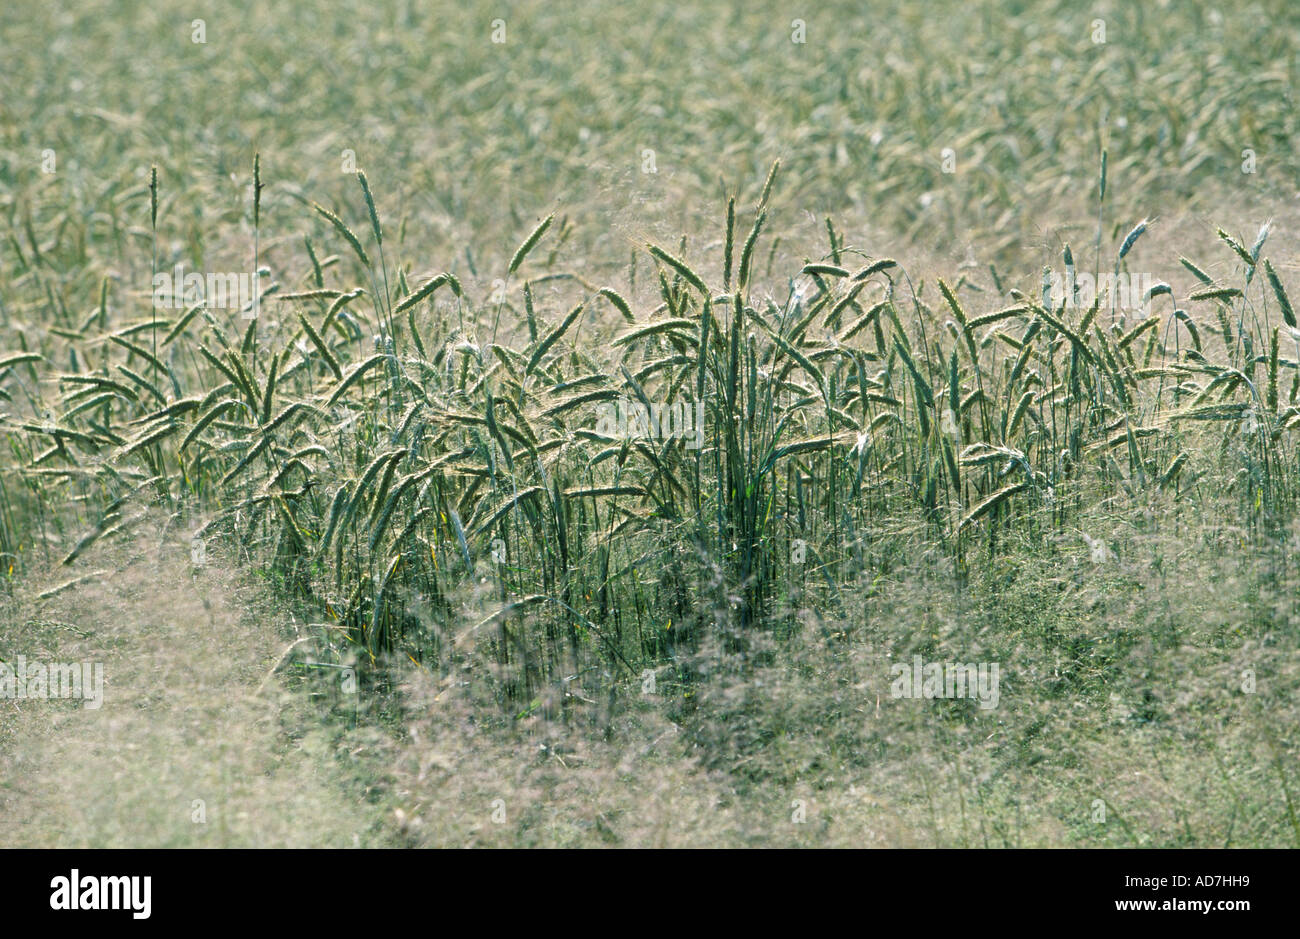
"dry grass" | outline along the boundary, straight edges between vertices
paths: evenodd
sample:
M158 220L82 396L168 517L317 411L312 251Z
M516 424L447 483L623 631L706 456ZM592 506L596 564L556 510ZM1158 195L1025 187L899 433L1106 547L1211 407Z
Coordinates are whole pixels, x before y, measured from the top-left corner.
M85 710L78 701L0 700L0 807L6 820L3 843L7 847L346 847L387 843L359 791L347 787L347 755L337 752L338 742L301 697L286 692L280 676L262 685L293 631L245 575L219 555L203 570L193 571L175 539L157 540L161 526L145 521L115 545L92 547L89 561L107 573L44 602L33 601L37 587L56 584L65 572L55 570L33 578L30 591L3 604L0 654L10 663L20 651L31 661L90 661L104 664L106 697L100 710ZM195 799L204 802L205 822L195 822Z

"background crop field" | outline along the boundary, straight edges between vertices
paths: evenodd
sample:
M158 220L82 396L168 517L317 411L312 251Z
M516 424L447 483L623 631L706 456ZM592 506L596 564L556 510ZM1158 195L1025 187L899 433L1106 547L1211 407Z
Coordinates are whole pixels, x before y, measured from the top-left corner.
M1297 846L1300 341L1296 198L1300 19L1291 5L922 3L568 4L19 2L0 8L0 656L104 661L110 689L102 712L0 701L0 807L25 819L4 836L19 844L1110 846ZM995 696L899 694L895 665L996 664ZM157 286L176 267L252 286L234 304Z

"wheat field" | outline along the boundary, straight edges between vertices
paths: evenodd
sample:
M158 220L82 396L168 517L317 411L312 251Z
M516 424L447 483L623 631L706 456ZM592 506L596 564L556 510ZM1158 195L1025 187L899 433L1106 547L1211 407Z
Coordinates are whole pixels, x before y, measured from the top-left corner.
M112 697L183 708L164 674L232 668L282 729L232 735L246 752L168 790L177 814L105 821L85 808L80 827L39 823L52 808L20 783L39 725L0 700L0 804L23 805L22 844L748 845L1300 847L1296 808L1300 390L1295 137L1296 15L1287 4L1037 7L750 4L729 13L698 4L656 11L390 2L359 9L234 3L201 19L173 3L22 3L0 11L0 229L0 551L5 569L0 657L107 659ZM331 792L306 796L329 827L305 836L282 784L299 761L325 768ZM276 746L295 754L264 795L248 782ZM204 620L215 576L248 616ZM217 828L191 820L194 799L240 820ZM178 744L138 723L146 759ZM117 799L148 803L147 779L126 778Z

